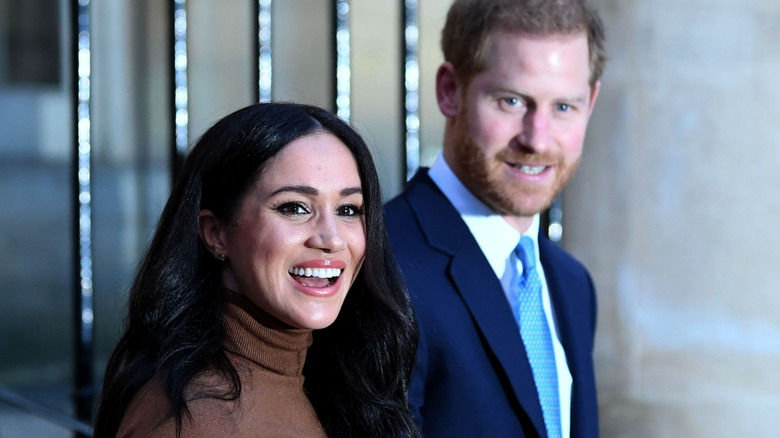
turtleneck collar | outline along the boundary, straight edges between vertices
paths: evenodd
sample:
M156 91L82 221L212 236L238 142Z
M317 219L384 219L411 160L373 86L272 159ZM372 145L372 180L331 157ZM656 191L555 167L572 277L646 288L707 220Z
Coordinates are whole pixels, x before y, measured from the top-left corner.
M225 349L230 352L245 358L273 372L287 376L301 376L308 348L311 344L313 339L312 330L291 328L265 312L241 294L225 289L223 293L225 298L224 321L226 334Z

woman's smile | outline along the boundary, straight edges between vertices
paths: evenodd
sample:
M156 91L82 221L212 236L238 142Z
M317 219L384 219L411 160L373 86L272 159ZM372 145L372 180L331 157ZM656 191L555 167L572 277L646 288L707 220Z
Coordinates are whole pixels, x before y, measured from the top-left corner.
M300 291L318 296L328 295L334 293L338 290L338 283L344 270L346 263L342 261L335 261L316 260L306 262L289 269L289 273L293 281L300 285Z

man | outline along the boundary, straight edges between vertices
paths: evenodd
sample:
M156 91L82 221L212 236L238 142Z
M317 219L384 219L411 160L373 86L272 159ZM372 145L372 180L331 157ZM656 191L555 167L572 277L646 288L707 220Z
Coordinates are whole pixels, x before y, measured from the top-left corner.
M603 28L597 13L582 0L455 0L441 36L445 61L437 72L436 89L439 108L446 117L443 150L430 169L421 169L400 195L387 204L387 223L395 255L402 269L419 319L421 339L409 395L410 405L425 437L597 437L599 433L596 391L592 355L596 318L595 292L589 275L583 266L539 233L539 217L570 179L579 162L587 124L598 94L605 61Z

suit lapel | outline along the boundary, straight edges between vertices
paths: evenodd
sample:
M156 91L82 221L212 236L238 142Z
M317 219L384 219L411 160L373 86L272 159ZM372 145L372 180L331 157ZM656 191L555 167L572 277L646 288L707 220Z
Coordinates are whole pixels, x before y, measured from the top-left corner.
M577 381L575 374L576 370L572 365L579 362L575 357L580 346L589 344L581 337L590 335L575 323L580 321L589 310L587 301L578 302L579 294L567 293L564 284L568 284L564 278L566 274L561 271L561 264L552 260L554 258L552 244L546 237L540 236L539 240L540 248L540 257L545 273L548 289L555 314L556 326L562 346L567 355L570 370L575 382Z
M517 326L501 285L468 228L454 208L425 173L421 171L413 179L406 193L411 206L430 245L452 256L448 274L455 288L472 315L475 324L506 374L516 398L535 426L540 436L546 436L540 404L535 390L529 391L534 385L533 376Z

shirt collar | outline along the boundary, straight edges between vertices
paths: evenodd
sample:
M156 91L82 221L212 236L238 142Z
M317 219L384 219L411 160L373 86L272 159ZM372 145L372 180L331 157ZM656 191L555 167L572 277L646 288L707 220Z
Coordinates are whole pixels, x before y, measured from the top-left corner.
M521 237L521 233L514 228L499 215L495 214L492 210L469 191L460 181L445 161L440 152L428 172L429 176L445 195L461 216L499 279L503 276L507 266L507 261L512 254ZM523 234L532 238L536 252L537 266L539 266L538 236L539 228L539 214L534 217L529 229Z

